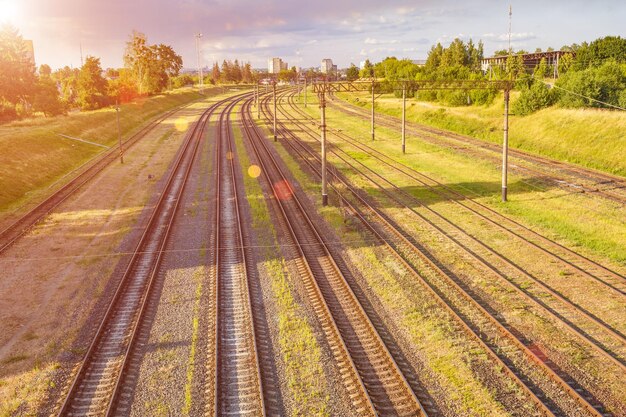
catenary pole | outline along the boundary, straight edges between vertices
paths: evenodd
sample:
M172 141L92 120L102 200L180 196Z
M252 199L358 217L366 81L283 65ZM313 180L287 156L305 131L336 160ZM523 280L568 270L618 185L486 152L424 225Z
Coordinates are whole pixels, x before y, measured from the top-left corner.
M273 85L273 130L274 140L276 143L277 139L277 114L276 93L276 83L274 80Z
M372 82L372 88L371 86L372 91L372 95L371 100L372 98L371 115L371 137L373 142L375 139L375 88L375 84L373 80Z
M325 109L326 107L325 92L321 92L319 96L319 102L321 114L321 153L322 165L321 169L322 191L322 202L323 206L327 206L328 202L327 190L326 165L326 124Z
M507 192L508 170L508 127L509 105L509 100L510 92L508 88L504 90L504 133L502 155L502 201L505 202L507 201Z
M402 152L404 155L406 148L406 128L405 130L406 124L406 84L403 84L402 95Z

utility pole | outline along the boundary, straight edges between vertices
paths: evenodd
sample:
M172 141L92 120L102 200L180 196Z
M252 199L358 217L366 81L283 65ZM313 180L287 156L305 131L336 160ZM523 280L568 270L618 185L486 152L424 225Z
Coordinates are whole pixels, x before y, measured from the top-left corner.
M273 127L274 140L276 143L277 139L277 114L276 93L276 83L277 82L273 81Z
M406 83L403 83L402 96L402 153L405 154L406 142L406 131L405 127L406 123Z
M120 161L122 165L124 163L123 156L123 151L121 135L120 120L120 115L119 117L120 109L117 100L116 103L116 114L117 124L118 136L120 155Z
M199 86L201 90L203 87L203 76L201 63L200 52L200 40L203 36L202 33L198 33L196 36L197 57L197 61L199 78Z
M304 86L304 108L307 108L307 79L305 75Z
M257 80L256 87L256 118L259 119L261 118L261 106L259 106L259 83Z
M328 203L327 187L326 168L326 123L325 110L326 106L325 93L323 90L319 95L319 102L321 113L321 153L322 165L321 169L322 191L322 205L327 207Z
M504 134L502 154L502 201L506 203L507 199L508 161L508 127L509 105L510 90L507 87L504 91Z
M371 118L371 133L372 141L376 140L375 139L375 87L375 83L373 79L372 82L372 88L371 86L372 92L372 97Z

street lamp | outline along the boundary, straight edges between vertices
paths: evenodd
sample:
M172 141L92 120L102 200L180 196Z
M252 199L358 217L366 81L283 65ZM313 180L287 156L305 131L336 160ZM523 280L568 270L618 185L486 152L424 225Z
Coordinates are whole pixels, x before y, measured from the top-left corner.
M195 35L196 39L197 55L197 61L199 77L199 87L202 88L203 86L203 76L201 64L200 51L200 40L203 36L202 32Z

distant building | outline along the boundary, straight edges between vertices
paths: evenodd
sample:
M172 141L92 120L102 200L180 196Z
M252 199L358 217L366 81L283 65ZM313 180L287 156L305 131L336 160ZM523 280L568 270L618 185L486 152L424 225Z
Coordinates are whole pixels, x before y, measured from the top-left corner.
M420 60L412 60L411 62L416 65L419 66L425 66L427 61L428 60L422 59L418 59Z
M335 67L332 60L333 59L322 59L320 68L320 72L324 74L332 74L333 72L333 67Z
M575 57L576 53L571 51L552 51L548 52L539 52L516 55L513 56L520 56L522 59L524 67L528 69L532 69L540 63L541 59L544 59L546 63L549 67L553 67L555 77L558 77L558 68L559 60L563 55L570 54ZM481 67L484 73L490 72L494 68L505 68L508 57L508 55L500 55L496 56L483 58L481 61Z
M281 70L285 70L288 69L288 65L285 61L284 63L281 58L279 58L275 57L268 60L268 73L273 74L278 74Z

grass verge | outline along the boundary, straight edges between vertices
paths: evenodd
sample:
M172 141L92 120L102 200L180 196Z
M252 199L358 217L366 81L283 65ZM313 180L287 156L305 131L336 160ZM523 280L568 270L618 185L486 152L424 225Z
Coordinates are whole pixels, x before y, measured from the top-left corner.
M0 126L0 148L4 150L0 155L0 211L14 209L39 193L43 192L72 171L104 151L104 148L60 137L58 134L79 138L106 146L115 146L117 142L116 112L113 107L94 111L75 113L65 116L24 120ZM129 137L148 121L160 114L203 97L195 91L181 90L148 98L138 100L121 106L120 117L120 128L124 138ZM219 93L219 89L208 90L208 95L215 95Z
M623 133L626 129L626 112L591 109L568 109L551 107L526 116L510 116L509 142L511 147L559 160L619 175L626 176L626 137ZM437 103L423 102L412 99L407 99L407 120L473 137L498 144L502 142L503 100L501 95L489 106L449 107ZM376 111L396 117L401 117L401 99L397 99L391 95L384 95L376 101ZM369 109L371 105L368 96L362 93L350 94L343 93L338 96L354 105Z
M499 416L507 415L489 388L485 386L474 371L472 362L481 354L472 353L480 350L470 342L458 343L458 337L453 336L449 317L434 312L435 306L432 300L424 299L418 304L406 297L406 288L389 272L398 268L380 262L376 254L376 249L368 244L366 239L355 227L351 226L342 209L332 205L321 207L320 186L307 175L281 142L275 146L282 159L303 189L310 195L314 195L318 211L337 233L343 242L347 242L345 250L349 258L359 269L377 298L398 315L402 328L408 329L408 336L416 351L425 356L427 365L439 384L443 386L446 405L461 415L480 416L484 415Z

